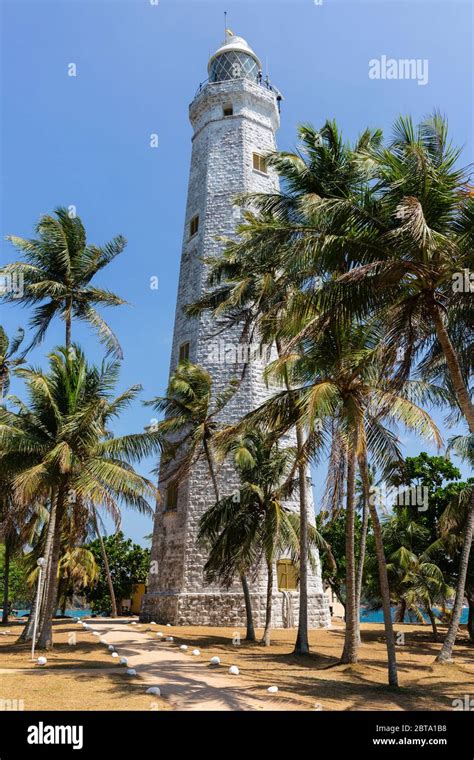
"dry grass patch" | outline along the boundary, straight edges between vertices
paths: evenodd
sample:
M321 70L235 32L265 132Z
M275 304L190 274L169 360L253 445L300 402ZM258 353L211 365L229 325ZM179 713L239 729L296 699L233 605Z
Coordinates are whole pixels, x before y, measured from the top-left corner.
M0 700L20 700L25 710L157 710L170 709L168 704L162 699L145 693L148 684L140 683L140 672L133 679L126 675L125 669L117 664L104 644L80 626L69 621L54 621L54 648L45 654L48 660L46 667L40 667L31 661L31 644L16 644L23 625L15 622L7 627L9 634L0 636Z
M376 624L362 624L362 641L359 664L352 666L340 665L338 661L342 650L344 634L343 626L336 624L331 630L311 630L310 635L312 654L302 657L292 654L296 634L294 630L275 630L272 635L272 644L269 648L244 642L245 629L194 627L174 627L168 628L152 625L144 627L152 633L159 629L173 636L175 645L187 644L189 648L186 655L194 659L191 653L194 647L201 649L201 657L208 661L213 656L220 656L222 668L237 665L240 671L239 682L252 693L263 695L271 684L279 687L278 697L288 702L289 709L364 710L451 710L453 699L474 693L474 648L469 645L465 629L461 634L456 649L454 665L444 666L434 665L433 661L442 644L432 642L430 629L424 626L406 625L396 626L396 631L404 634L405 644L397 647L401 690L394 690L386 685L386 654L383 626ZM231 643L238 630L242 643L238 647Z

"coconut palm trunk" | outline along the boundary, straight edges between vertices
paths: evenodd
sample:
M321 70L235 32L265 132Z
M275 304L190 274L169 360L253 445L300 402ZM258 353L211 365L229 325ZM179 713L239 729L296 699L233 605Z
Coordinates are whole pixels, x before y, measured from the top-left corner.
M438 306L434 304L431 310L433 320L435 325L437 336L444 354L446 360L446 364L450 374L455 394L462 412L468 424L470 432L474 434L474 407L471 401L469 393L463 378L459 362L457 355L445 326L442 313Z
M307 477L306 468L304 464L300 464L298 469L299 473L300 528L299 545L299 609L298 630L294 654L309 654L308 619L308 595L307 590L308 568L308 518ZM301 427L298 423L296 426L296 434L297 450L298 454L304 449L303 432Z
M43 592L39 607L37 607L38 599L35 593L27 623L18 640L20 642L32 640L33 635L34 623L36 615L39 615L39 624L37 628L39 631L41 627L42 613L44 608L41 603L45 597L49 575L49 569L51 556L51 552L55 529L56 519L56 508L57 504L54 489L51 490L50 510L44 556L46 563L44 572L45 578L43 585Z
M45 590L43 614L40 619L40 630L38 640L38 649L50 649L52 646L52 621L56 610L58 591L58 570L60 555L61 533L62 521L65 514L67 487L63 485L59 488L56 503L56 514L54 535L52 543L51 553L47 576L47 587Z
M6 625L8 624L9 608L9 583L10 561L10 547L8 539L7 537L4 544L4 562L3 581L4 585L3 600L3 610L1 624Z
M267 561L267 584L266 607L265 625L262 642L265 646L270 646L271 640L272 612L273 590L273 582L274 574L272 561Z
M245 574L241 574L241 581L244 597L246 613L246 641L256 641L256 637L254 625L253 620L253 615L252 604L248 582Z
M356 598L357 618L358 638L359 644L361 640L360 635L360 614L363 576L366 550L369 516L369 512L368 505L365 498L363 500L363 510L361 532L359 550L359 558L357 570L356 587Z
M71 346L72 336L72 303L69 299L65 316L66 334L65 332L66 348L69 350Z
M381 527L375 505L370 497L370 479L365 448L359 453L359 469L362 482L364 499L369 509L374 535L380 587L382 602L388 662L388 678L390 686L398 686L398 679L394 633L391 615L390 593L385 555Z
M349 448L347 466L346 525L345 529L346 575L345 638L341 663L356 663L358 659L358 629L356 599L355 539L355 485L356 463L356 451L355 446Z
M433 639L436 643L438 640L438 632L436 620L435 616L430 606L426 606L426 613L428 616L432 628L433 634Z
M438 663L446 663L451 661L462 612L462 607L465 594L466 582L470 554L472 546L474 531L474 487L471 493L470 502L465 523L463 545L459 565L459 572L454 605L451 619L445 639L441 650L436 659Z
M306 465L300 464L298 468L299 502L300 521L299 548L299 605L298 630L294 654L309 654L308 617L308 595L307 590L308 576L308 493ZM300 459L304 446L304 436L301 424L295 424L297 458ZM285 366L284 375L285 386L287 391L291 390L287 369ZM282 355L282 348L281 341L277 338L275 342L279 359Z
M118 617L116 598L111 575L110 568L104 542L100 530L96 510L93 504L92 509L93 520L95 531L99 541L106 577L111 603L111 617L114 618Z

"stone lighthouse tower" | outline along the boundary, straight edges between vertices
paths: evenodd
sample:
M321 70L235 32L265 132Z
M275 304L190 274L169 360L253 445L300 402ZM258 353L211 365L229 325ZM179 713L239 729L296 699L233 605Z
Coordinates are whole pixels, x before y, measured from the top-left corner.
M266 164L265 155L276 149L275 134L279 126L279 93L262 77L260 60L243 38L229 35L209 61L207 82L201 86L190 106L189 115L193 130L191 162L170 372L184 359L203 366L212 376L214 393L224 390L232 378L242 377L242 362L248 364L239 390L222 412L222 423L235 421L264 401L269 392L262 378L263 361L241 351L241 330L238 326L222 328L208 312L192 320L183 313L184 306L197 300L207 288L207 266L201 259L218 255L223 246L218 236L232 236L241 213L234 203L235 197L245 193L278 191L278 177ZM215 500L207 464L203 459L196 462L189 475L177 482L162 469L160 476L161 501L157 505L153 536L149 582L142 608L142 619L190 625L243 625L246 618L242 591L238 582L229 589L206 585L203 574L206 557L196 541L199 518ZM282 557L275 570L273 620L275 626L287 625L297 618L299 596L295 569L288 558ZM310 627L329 625L329 611L323 592L318 562L315 572L310 571L308 583ZM251 593L256 626L263 625L265 612L266 572L262 569L251 583ZM220 496L228 496L239 487L238 477L227 461L218 472ZM298 509L298 497L288 507ZM310 504L310 520L314 512Z

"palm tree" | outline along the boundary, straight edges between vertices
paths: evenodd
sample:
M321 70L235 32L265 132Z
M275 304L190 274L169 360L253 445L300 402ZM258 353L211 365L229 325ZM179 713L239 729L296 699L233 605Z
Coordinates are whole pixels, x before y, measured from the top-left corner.
M356 598L356 609L360 610L364 572L365 559L366 555L367 538L370 514L365 496L364 485L360 478L356 483L356 493L359 497L359 504L355 507L360 506L362 514L361 523L361 530L358 557L357 573L355 594ZM370 491L372 491L375 478L375 471L373 467L369 466L369 471ZM360 613L358 616L359 629L358 636L360 642Z
M252 567L257 568L261 560L265 561L267 572L267 587L265 625L262 642L269 647L271 638L274 567L277 559L283 552L291 552L293 560L300 568L299 545L299 516L283 505L291 495L298 483L291 477L295 452L289 447L285 449L280 447L276 438L253 429L235 438L227 450L232 450L242 484L237 498L231 496L219 501L205 512L200 521L199 540L210 546L209 558L205 567L208 579L217 579L229 586L236 573L249 572ZM313 528L310 537L309 562L313 560L311 551L316 543L327 549L327 545Z
M367 162L362 161L365 150L380 144L381 132L365 131L353 148L343 142L335 122L327 122L319 133L308 125L300 127L301 150L296 154L276 153L269 156L268 161L277 171L284 184L284 191L273 194L251 194L236 201L255 210L245 212L245 223L237 227L238 240L228 240L221 257L207 259L210 290L197 302L186 307L187 316L198 316L203 310L211 308L216 318L225 317L225 325L241 323L241 340L253 343L256 336L265 347L274 344L281 357L292 319L292 312L298 314L306 309L306 298L299 288L308 277L307 264L293 255L298 246L296 231L300 225L314 235L314 225L307 219L316 198L325 199L335 194L340 198L348 198L368 176ZM301 463L298 468L300 512L300 550L301 562L299 620L295 654L305 654L309 652L307 594L308 491L306 467ZM304 445L304 432L295 413L295 433L299 459ZM289 391L288 375L284 371L282 380Z
M156 411L165 413L165 418L154 426L155 430L167 444L161 461L163 465L168 466L174 461L175 465L166 476L166 480L184 476L201 457L205 458L210 475L216 500L220 498L217 478L215 457L212 448L212 439L218 427L218 417L237 390L237 382L231 381L227 389L213 397L212 378L205 369L188 361L182 361L170 378L166 396L157 398L145 403Z
M331 226L330 235L321 236L315 247L324 248L325 262L331 257L337 260L342 250L346 251L352 266L336 278L323 296L326 308L354 315L361 319L374 312L382 315L387 327L387 344L402 350L400 374L406 377L415 359L429 352L443 356L449 382L458 406L472 433L474 429L474 407L467 387L470 337L470 288L464 286L462 278L472 267L474 232L474 199L467 184L467 172L456 167L460 152L449 143L446 121L436 113L415 128L410 118L400 117L394 127L394 138L388 147L370 147L366 155L373 165L377 181L354 199L350 215L344 218L341 212Z
M69 549L61 556L59 563L58 570L59 583L58 598L59 606L64 617L68 598L77 590L93 587L99 576L99 568L92 552L84 546L77 546Z
M440 521L440 527L441 537L446 540L451 534L453 530L457 531L461 530L462 543L458 569L458 578L453 609L449 626L442 648L436 659L440 663L446 663L451 661L462 612L463 601L465 596L469 565L474 535L474 485L470 482L452 501L448 506ZM473 453L474 449L474 438L472 434L468 436L457 436L451 439L449 449L454 451L464 458L472 465L474 461Z
M420 608L427 614L432 627L435 642L438 636L436 621L432 608L437 604L441 604L444 609L446 601L453 593L453 589L446 583L442 570L431 558L436 549L436 545L429 545L430 531L414 518L413 508L397 507L395 513L386 520L382 527L384 545L387 553L387 567L392 593L398 597L403 612L401 622L406 611L411 611L423 624L424 620ZM418 555L417 550L424 546L425 550Z
M0 533L4 546L3 589L3 612L0 624L7 625L9 614L9 594L10 566L11 562L16 556L20 556L25 546L31 542L40 519L41 505L34 499L27 505L21 505L16 502L11 478L0 475Z
M125 303L121 298L110 291L94 287L91 282L96 275L122 252L127 244L125 238L119 235L101 247L88 243L83 223L79 217L70 215L67 209L60 207L54 211L55 216L43 215L36 226L37 239L26 239L11 235L6 238L23 253L24 259L4 266L0 271L0 275L17 277L22 282L23 294L19 299L16 294L5 293L4 300L35 307L30 323L35 331L30 347L37 345L42 341L53 318L59 315L65 322L65 344L68 349L72 341L72 319L76 318L91 325L109 352L121 359L122 353L118 340L109 326L96 311L96 306L117 306Z
M304 350L299 353L295 350L269 367L269 372L279 376L284 369L290 373L291 391L280 391L244 420L246 425L251 420L270 429L294 424L293 408L299 408L302 423L309 431L306 453L309 458L313 453L315 436L320 446L320 423L326 419L338 421L339 435L344 439L348 454L347 508L346 519L346 635L343 662L356 662L358 649L356 597L356 578L354 557L355 473L358 466L374 533L383 603L389 661L389 681L393 686L397 684L393 630L390 612L390 597L380 523L370 490L370 477L367 461L368 451L376 463L383 468L401 458L394 434L381 423L385 419L390 425L398 422L441 444L439 433L430 416L413 401L436 397L435 390L422 383L406 383L402 393L393 389L384 369L387 359L380 326L375 323L364 326L355 325L350 328L330 323L317 340L304 340Z
M11 374L14 369L24 363L24 358L20 356L15 357L22 342L24 337L24 331L21 327L10 341L4 329L0 325L0 403L3 403L4 397L9 392Z
M147 498L157 495L152 483L133 469L131 462L160 450L160 436L153 431L114 437L107 425L136 395L140 389L137 385L114 400L110 393L118 377L118 364L103 364L101 369L89 366L78 346L73 346L74 350L60 349L49 355L49 374L28 367L18 371L27 384L29 404L12 399L16 411L0 410L0 462L17 464L17 471L12 480L17 499L26 504L34 496L53 497L51 503L52 542L48 565L44 609L40 624L38 647L50 648L52 644L52 619L56 608L61 540L64 524L77 509L83 511L88 503L101 504L105 510L115 513L121 503L144 512L152 513Z
M154 428L161 435L165 447L161 462L164 468L161 475L165 475L165 483L171 479L185 477L201 457L205 458L217 503L221 499L217 476L216 458L213 449L213 438L218 428L218 417L238 389L238 380L231 380L227 388L213 397L213 387L211 375L203 368L186 360L180 363L170 378L166 396L156 398L145 404L166 415ZM251 599L246 574L242 571L240 575L247 614L247 639L255 640L251 609Z

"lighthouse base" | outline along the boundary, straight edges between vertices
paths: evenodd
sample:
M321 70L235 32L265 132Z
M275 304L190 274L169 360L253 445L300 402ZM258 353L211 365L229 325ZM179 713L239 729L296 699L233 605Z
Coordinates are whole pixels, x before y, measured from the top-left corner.
M246 617L244 599L242 593L218 591L195 593L149 592L143 598L140 620L144 622L156 621L156 623L187 626L204 626L241 627L246 625ZM298 627L299 593L295 591L273 593L272 614L272 627L278 628ZM322 593L311 593L308 597L308 622L309 628L329 627L331 623L330 611L326 596ZM266 595L261 593L251 593L254 624L256 628L263 628L265 623Z

